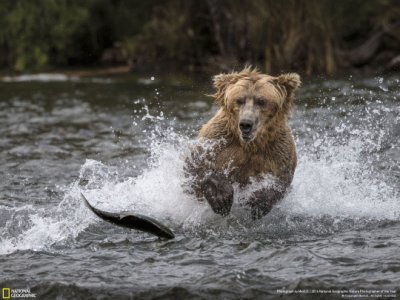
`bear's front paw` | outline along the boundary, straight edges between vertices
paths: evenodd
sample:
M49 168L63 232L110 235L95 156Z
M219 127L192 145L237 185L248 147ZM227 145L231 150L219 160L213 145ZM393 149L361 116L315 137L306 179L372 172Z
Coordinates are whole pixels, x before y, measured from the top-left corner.
M282 198L283 194L282 191L271 189L260 189L262 190L255 191L250 198L247 204L251 207L251 212L253 220L259 219L261 218L271 211L274 205L278 200Z
M220 174L212 174L203 181L201 185L202 191L206 199L215 213L225 216L229 214L233 203L233 187L224 175Z
M251 213L253 221L254 220L260 219L270 211L272 207L271 208L268 204L267 196L264 190L260 190L253 193L248 202L248 204L251 208Z

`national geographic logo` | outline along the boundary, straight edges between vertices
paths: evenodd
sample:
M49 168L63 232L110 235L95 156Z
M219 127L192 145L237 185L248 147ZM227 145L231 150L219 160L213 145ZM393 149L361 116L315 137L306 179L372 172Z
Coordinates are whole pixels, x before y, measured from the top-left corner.
M23 298L36 298L36 294L32 293L31 292L29 288L23 289L18 289L2 288L2 299L6 299Z
M11 296L9 295L11 295L10 288L3 288L2 291L2 299L10 299Z

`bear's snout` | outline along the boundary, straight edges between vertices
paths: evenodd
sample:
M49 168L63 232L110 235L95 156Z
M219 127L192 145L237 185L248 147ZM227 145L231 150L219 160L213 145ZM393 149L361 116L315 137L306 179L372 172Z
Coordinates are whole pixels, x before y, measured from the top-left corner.
M240 120L239 127L242 134L242 138L247 141L252 139L252 133L254 125L254 123L253 121L248 119Z

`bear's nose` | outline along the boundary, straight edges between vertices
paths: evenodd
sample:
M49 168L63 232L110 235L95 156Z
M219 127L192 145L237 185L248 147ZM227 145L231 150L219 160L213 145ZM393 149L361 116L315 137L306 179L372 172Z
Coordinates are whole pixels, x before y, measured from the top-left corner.
M247 134L251 132L252 131L253 123L251 120L241 120L239 124L239 127L241 131L243 134Z

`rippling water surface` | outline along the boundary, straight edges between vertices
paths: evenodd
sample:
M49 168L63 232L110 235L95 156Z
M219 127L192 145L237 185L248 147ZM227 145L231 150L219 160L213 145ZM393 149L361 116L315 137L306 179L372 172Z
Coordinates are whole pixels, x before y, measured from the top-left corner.
M46 76L0 81L0 287L29 288L39 299L172 298L266 298L341 299L340 294L283 294L283 290L395 290L400 286L400 153L399 76L306 81L298 94L291 123L298 149L299 162L290 192L269 215L258 221L250 221L248 212L239 204L247 192L237 190L232 214L227 218L217 217L205 203L200 203L184 193L182 168L188 145L195 137L199 127L215 113L216 107L205 94L211 92L208 78L151 75L85 79ZM85 208L79 196L82 191L96 207L110 211L135 210L162 221L174 230L176 238L170 241L160 240L148 234L115 227L100 220Z

